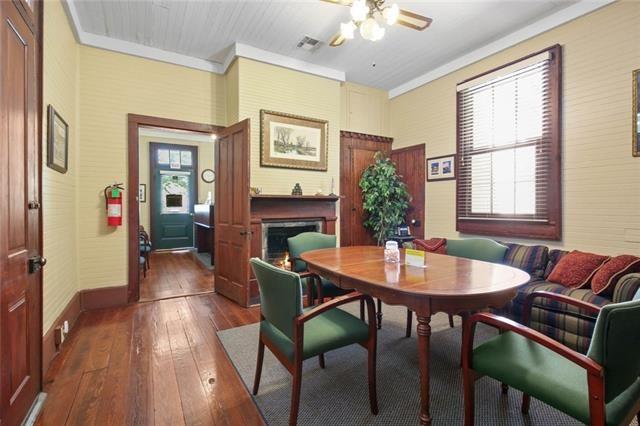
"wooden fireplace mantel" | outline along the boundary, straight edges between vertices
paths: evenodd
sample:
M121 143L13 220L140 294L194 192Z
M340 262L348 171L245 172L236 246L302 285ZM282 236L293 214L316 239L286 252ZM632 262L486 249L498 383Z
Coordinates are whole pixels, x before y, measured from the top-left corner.
M279 195L251 195L251 229L252 233L250 257L262 257L262 237L263 223L282 221L320 221L322 225L322 232L326 234L335 235L337 218L336 213L336 202L341 198L337 196L301 196ZM258 295L258 286L252 271L251 273L250 284L250 298L254 304Z

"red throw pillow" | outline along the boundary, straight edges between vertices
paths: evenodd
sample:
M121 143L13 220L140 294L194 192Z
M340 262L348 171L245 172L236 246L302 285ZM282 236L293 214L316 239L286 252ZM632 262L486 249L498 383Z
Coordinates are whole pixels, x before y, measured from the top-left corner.
M610 257L589 253L581 252L576 250L569 253L561 258L547 279L548 281L560 284L567 287L578 288L588 285L593 275Z
M446 254L446 238L432 238L428 240L417 239L413 241L415 248L423 251L437 253L442 254Z
M612 258L601 267L593 276L591 283L592 291L596 294L603 296L608 296L612 295L616 284L623 275L640 270L640 258L632 255L620 255Z

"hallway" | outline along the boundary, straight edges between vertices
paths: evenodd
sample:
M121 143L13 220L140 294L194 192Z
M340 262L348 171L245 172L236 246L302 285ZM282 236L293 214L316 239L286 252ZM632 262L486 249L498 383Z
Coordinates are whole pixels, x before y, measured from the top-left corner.
M172 297L191 295L214 291L214 272L204 267L200 261L196 259L195 254L187 250L164 252L151 252L150 257L150 268L147 272L147 278L140 276L140 301L148 301L164 299Z

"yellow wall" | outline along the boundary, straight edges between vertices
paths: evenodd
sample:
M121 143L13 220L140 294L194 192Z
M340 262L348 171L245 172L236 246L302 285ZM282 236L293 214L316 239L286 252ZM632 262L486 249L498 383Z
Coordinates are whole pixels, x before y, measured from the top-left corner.
M79 160L79 185L78 276L80 288L91 288L127 285L127 225L114 229L106 226L106 217L102 192L105 186L118 182L127 182L127 114L132 113L214 124L223 124L226 120L226 106L223 76L170 64L163 63L89 47L80 46L80 74L79 121L82 137ZM126 191L138 189L125 187ZM123 213L126 217L126 201Z
M304 194L313 195L320 189L327 195L331 189L331 179L334 178L336 191L338 191L339 173L340 82L246 59L241 58L236 61L239 67L239 94L238 98L239 116L241 120L247 118L251 119L251 186L261 187L264 194L290 194L295 183L300 183ZM319 119L328 120L328 168L327 172L276 168L260 166L260 109L294 114Z
M477 74L557 43L563 45L563 222L564 230L563 241L549 244L603 253L640 252L640 242L625 241L625 234L640 233L640 158L631 157L631 71L640 67L640 2L622 1L566 24L391 100L391 129L395 139L394 148L425 143L427 158L455 153L456 133L456 84ZM429 236L458 237L455 228L455 181L428 183L426 191L426 229Z
M341 84L341 117L340 130L345 130L362 133L385 136L391 136L389 114L390 114L389 107L390 103L387 91L374 88L353 83L348 82Z
M77 244L76 209L78 165L77 161L79 134L77 102L78 48L61 4L57 1L44 3L43 124L43 146L42 193L44 241L43 254L49 260L44 270L43 292L44 298L43 329L45 333L53 326L53 322L61 313L78 289L77 270ZM47 107L51 103L69 125L69 139L68 172L63 174L46 167L46 149Z
M151 236L150 217L150 193L153 189L150 185L150 176L149 163L150 157L149 142L157 142L178 145L198 146L198 168L196 177L198 184L198 198L197 203L204 203L208 196L208 192L210 192L213 200L215 197L215 182L209 184L203 181L200 176L203 170L208 169L214 170L214 145L213 141L207 142L192 141L176 138L141 135L139 138L139 183L147 185L147 202L140 204L140 223Z

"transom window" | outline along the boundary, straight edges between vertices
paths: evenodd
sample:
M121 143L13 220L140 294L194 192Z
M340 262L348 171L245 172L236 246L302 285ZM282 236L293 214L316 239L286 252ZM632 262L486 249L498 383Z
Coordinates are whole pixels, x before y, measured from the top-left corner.
M535 238L560 239L560 227L560 46L554 47L527 57L459 84L457 89L458 141L457 226L460 232Z

